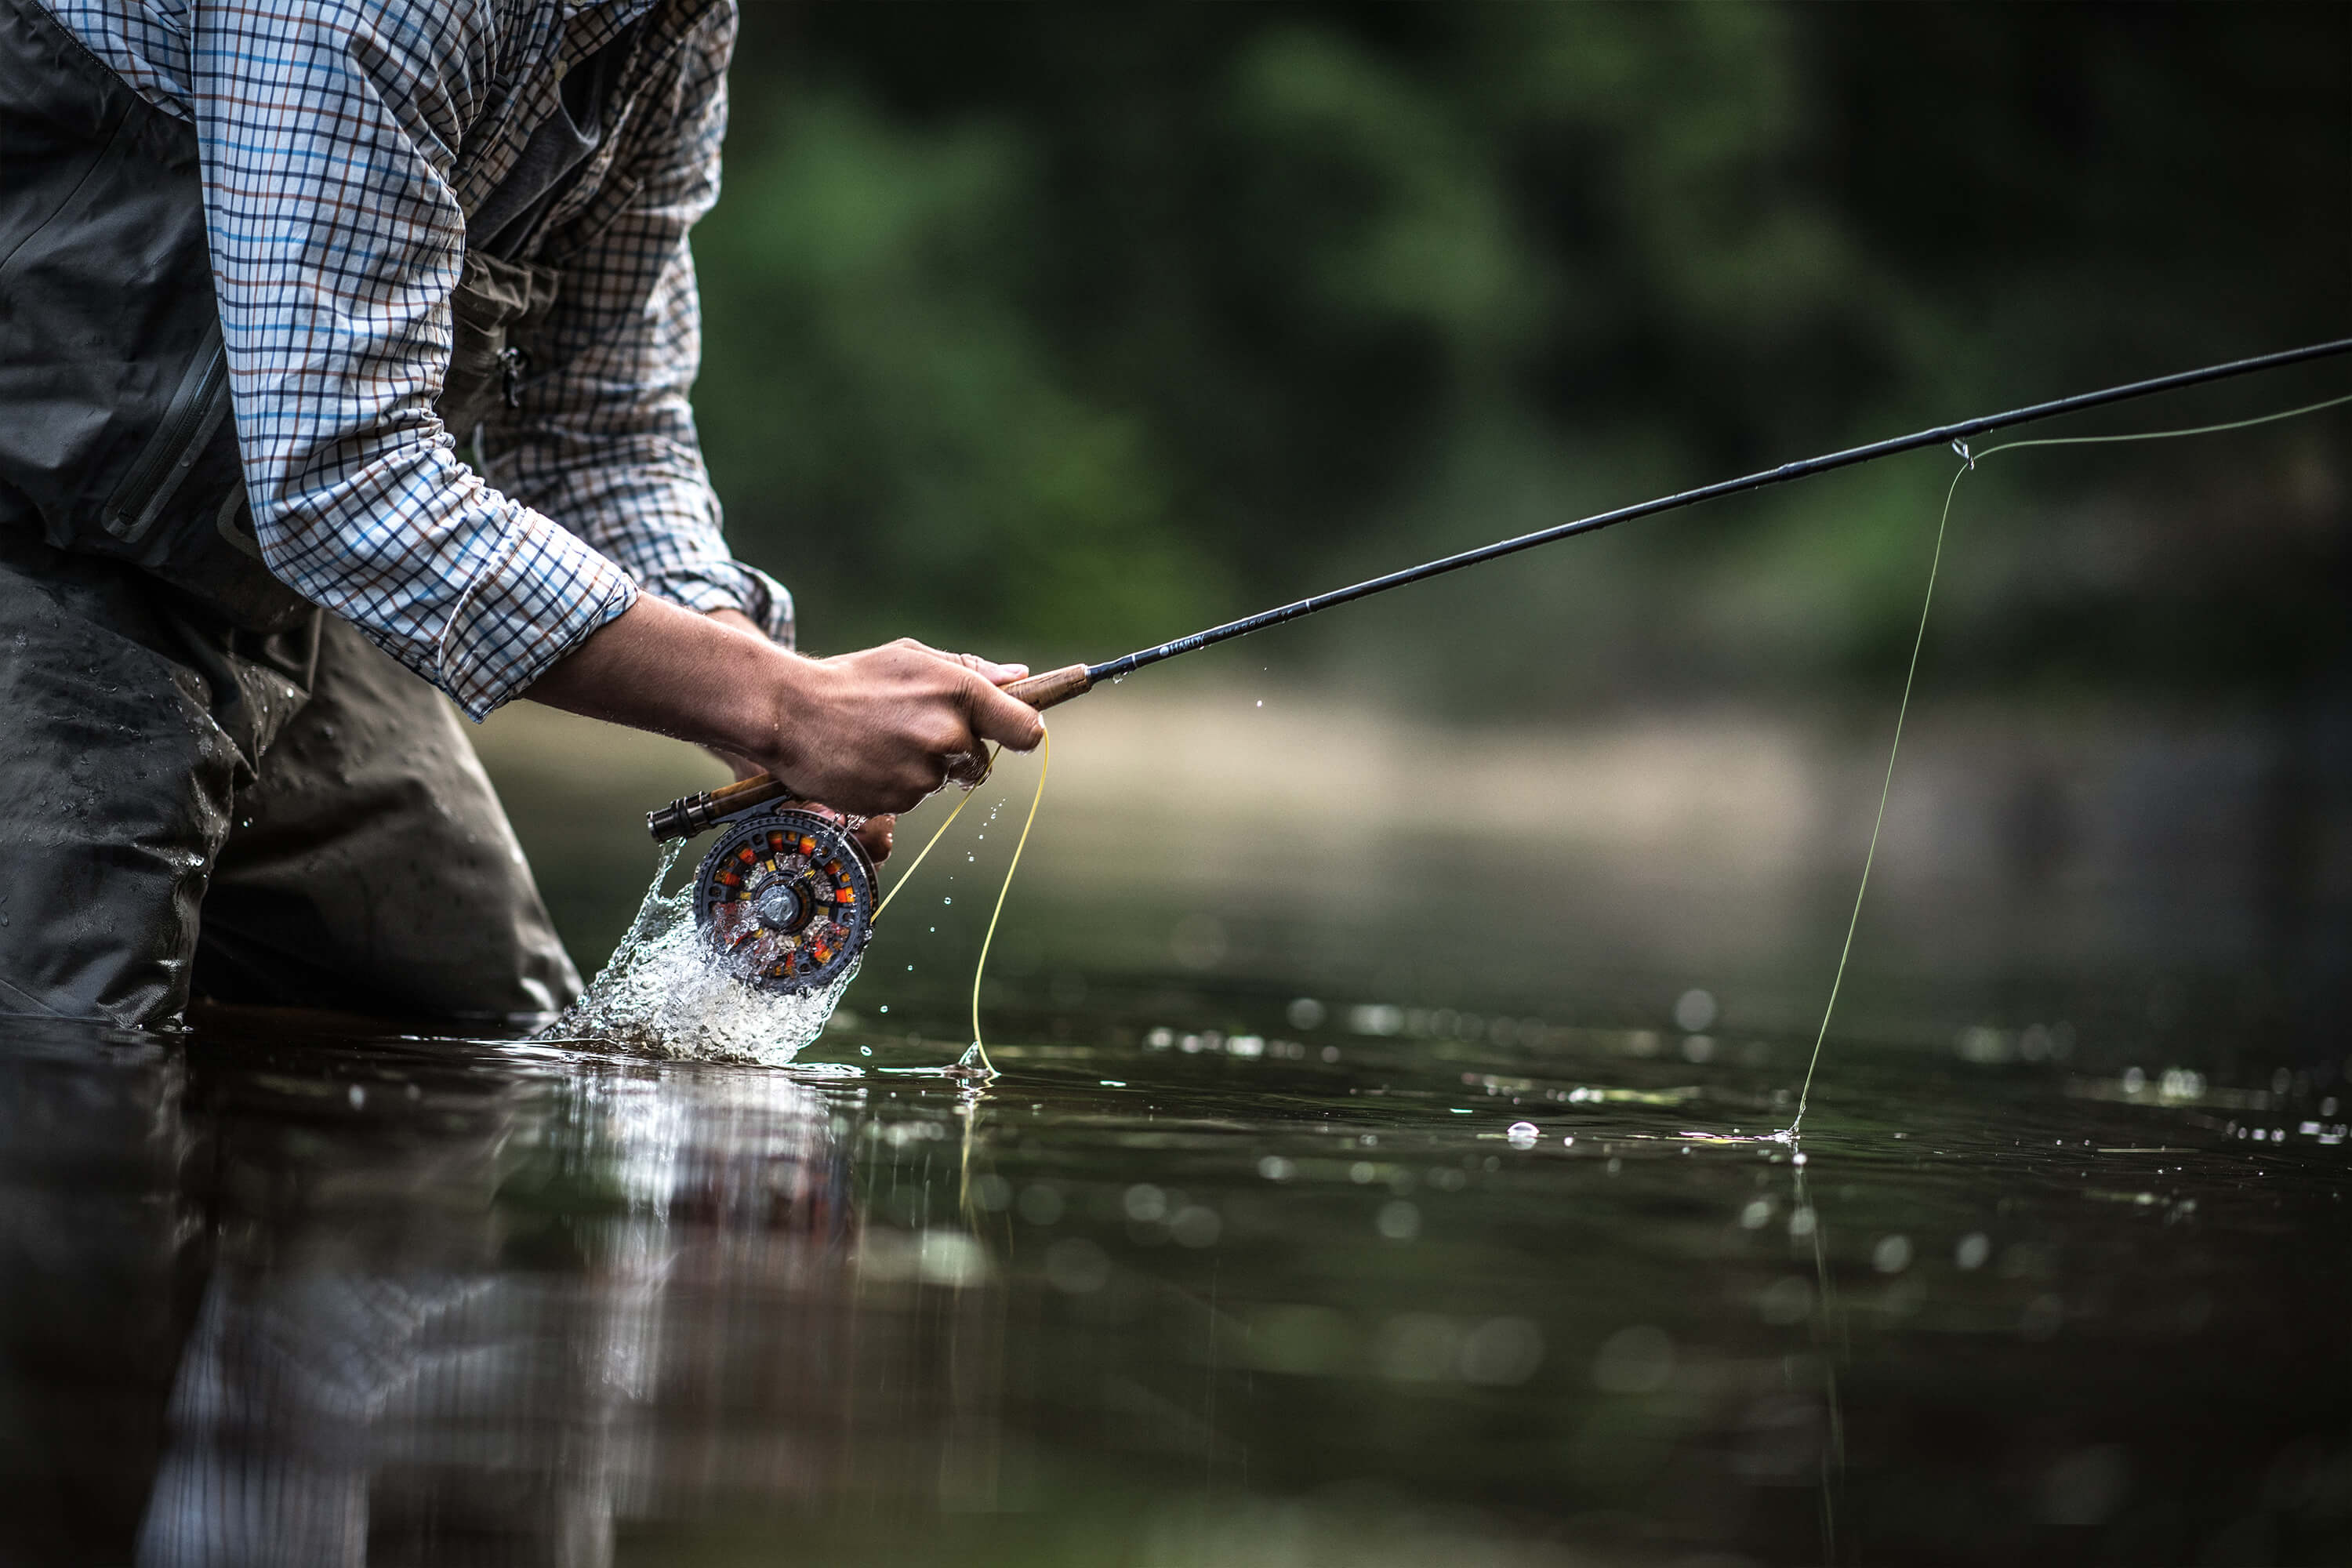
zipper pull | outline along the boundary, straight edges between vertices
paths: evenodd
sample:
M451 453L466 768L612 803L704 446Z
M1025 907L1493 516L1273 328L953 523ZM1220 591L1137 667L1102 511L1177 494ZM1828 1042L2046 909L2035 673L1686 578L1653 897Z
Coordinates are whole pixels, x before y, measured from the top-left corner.
M530 370L530 356L523 349L510 344L503 349L498 356L502 374L503 400L508 409L519 409L520 405L521 382Z

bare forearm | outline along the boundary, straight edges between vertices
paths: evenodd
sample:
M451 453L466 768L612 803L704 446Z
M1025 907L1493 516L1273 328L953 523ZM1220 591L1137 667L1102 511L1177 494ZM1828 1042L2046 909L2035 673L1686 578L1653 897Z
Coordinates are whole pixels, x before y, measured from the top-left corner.
M748 756L763 754L774 742L773 688L793 681L795 655L721 620L642 594L626 612L594 633L526 690L529 699L558 709Z
M567 710L688 741L755 763L810 798L846 812L873 816L909 809L992 740L1025 751L1044 733L1036 712L997 689L1026 673L1025 668L945 653L908 640L829 658L809 659L723 621L641 595L629 610L592 635L527 691L529 698Z

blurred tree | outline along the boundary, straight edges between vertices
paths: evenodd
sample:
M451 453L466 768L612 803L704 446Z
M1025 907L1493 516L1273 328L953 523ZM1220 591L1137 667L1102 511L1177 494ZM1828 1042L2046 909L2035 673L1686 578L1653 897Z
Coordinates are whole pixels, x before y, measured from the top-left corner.
M1654 491L1947 416L2346 331L2352 322L2352 10L2342 6L1208 5L798 5L749 1L735 77L727 195L698 237L710 340L698 407L738 545L794 583L812 642L833 648L904 631L1036 658L1109 654L1347 577ZM1502 664L1517 673L1494 700L1540 705L1879 674L1912 616L1943 466L1926 458L1581 543L1284 635L1281 655L1408 690ZM2341 420L2205 446L2027 460L1979 476L1949 602L1948 679L2040 679L2093 660L2168 681L2296 683L2344 656L2347 559ZM2344 383L2341 367L2123 416L2133 426L2269 406Z
M1195 615L1214 597L1201 588L1213 561L1170 525L1170 476L1151 454L1148 426L1079 396L1009 294L1020 267L1033 182L1020 137L977 124L930 135L890 126L845 93L808 93L782 113L772 155L730 171L731 216L699 247L713 322L701 402L747 536L781 555L803 594L817 593L803 619L838 645L878 638L919 615L929 636L962 644L1009 631L1055 647L1100 646L1143 620Z

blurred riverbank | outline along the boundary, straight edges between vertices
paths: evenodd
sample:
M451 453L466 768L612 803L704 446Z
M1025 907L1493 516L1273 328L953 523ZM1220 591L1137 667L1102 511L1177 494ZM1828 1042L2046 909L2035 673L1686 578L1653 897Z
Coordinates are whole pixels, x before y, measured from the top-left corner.
M1293 690L1138 682L1056 711L1051 784L991 961L991 998L1042 1005L1111 976L1256 982L1374 1004L1444 1007L1475 994L1532 1012L1659 1025L1691 988L1717 998L1724 1028L1801 1029L1819 1013L1868 843L1893 714L1693 710L1592 724L1444 726ZM2352 892L2352 775L2341 719L2105 707L2053 712L1958 704L1914 710L1855 949L1841 1026L1948 1043L1951 1028L2097 1021L2100 1035L2193 1058L2201 1027L2276 1032L2286 1055L2315 1053L2343 1016ZM646 809L724 775L691 749L518 704L477 734L560 925L585 969L598 963L628 921L656 857L641 828ZM953 1017L1034 777L1033 763L1009 757L921 874L925 919L885 929L850 1004ZM944 806L931 803L900 829L901 867L929 834Z

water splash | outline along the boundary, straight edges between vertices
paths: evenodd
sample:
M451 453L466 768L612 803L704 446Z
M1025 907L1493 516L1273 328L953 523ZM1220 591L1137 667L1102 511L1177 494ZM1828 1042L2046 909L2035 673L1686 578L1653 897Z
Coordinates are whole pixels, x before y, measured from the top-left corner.
M711 952L698 932L691 908L691 884L667 894L662 890L685 846L668 844L630 931L581 998L537 1037L541 1039L588 1040L651 1057L777 1066L787 1065L822 1032L859 967L855 962L832 984L818 991L786 996L747 984Z

